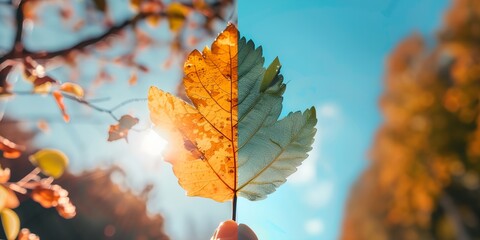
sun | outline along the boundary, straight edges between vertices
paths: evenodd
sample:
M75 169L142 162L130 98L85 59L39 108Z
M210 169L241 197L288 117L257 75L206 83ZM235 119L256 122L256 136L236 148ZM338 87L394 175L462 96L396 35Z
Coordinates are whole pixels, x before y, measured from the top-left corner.
M159 135L152 129L149 129L142 138L141 140L140 147L141 152L142 152L150 156L161 156L168 144L168 141Z

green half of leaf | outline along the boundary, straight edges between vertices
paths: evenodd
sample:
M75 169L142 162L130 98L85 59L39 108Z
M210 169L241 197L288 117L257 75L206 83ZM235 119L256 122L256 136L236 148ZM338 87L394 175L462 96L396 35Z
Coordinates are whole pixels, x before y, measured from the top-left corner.
M287 177L296 171L297 167L307 158L313 142L316 130L315 126L317 122L315 110L313 107L302 112L294 112L279 120L282 109L283 94L286 86L283 82L283 77L280 73L280 63L277 57L266 70L263 66L262 48L256 48L252 41L247 42L245 38L239 39L238 68L238 95L239 99L238 112L238 177L237 194L251 200L259 200L264 198L285 182Z

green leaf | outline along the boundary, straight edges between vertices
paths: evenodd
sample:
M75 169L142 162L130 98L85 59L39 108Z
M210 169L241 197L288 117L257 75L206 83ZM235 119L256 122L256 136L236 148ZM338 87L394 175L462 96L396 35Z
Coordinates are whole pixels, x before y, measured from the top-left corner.
M50 176L54 178L59 178L63 174L65 169L68 165L68 157L62 152L58 150L52 149L43 149L30 156L31 163L41 169L43 174Z
M19 232L20 228L20 221L18 215L12 210L8 208L6 208L1 211L0 215L4 231L6 236L8 240L12 240L16 238Z
M281 65L279 60L277 56L271 64L270 64L265 73L261 84L260 91L263 92L271 85L274 79L276 79L276 78L279 73L281 66Z
M245 38L239 39L238 68L238 102L238 135L238 181L237 194L252 200L259 200L264 198L285 182L287 177L294 173L303 160L307 158L316 132L315 126L317 121L314 107L302 112L289 113L285 118L278 120L282 110L283 95L286 86L283 82L283 77L279 71L281 66L277 57L266 71L263 66L264 60L261 47L257 48L251 40L247 42Z

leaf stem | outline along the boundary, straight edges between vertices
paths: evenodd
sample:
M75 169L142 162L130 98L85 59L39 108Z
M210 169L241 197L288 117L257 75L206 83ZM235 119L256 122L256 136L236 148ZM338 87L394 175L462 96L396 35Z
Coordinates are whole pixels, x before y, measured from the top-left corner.
M235 221L236 221L236 217L237 205L237 196L235 192L233 199L232 206L232 220Z

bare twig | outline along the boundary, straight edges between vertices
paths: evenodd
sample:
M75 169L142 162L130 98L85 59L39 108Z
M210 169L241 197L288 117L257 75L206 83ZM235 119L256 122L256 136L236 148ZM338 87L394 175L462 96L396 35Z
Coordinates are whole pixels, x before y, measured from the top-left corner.
M137 102L147 101L149 99L145 98L135 98L133 99L129 99L124 101L110 109L112 111L114 111L130 103Z
M124 101L109 109L101 107L98 106L85 99L79 98L75 96L66 93L62 93L63 96L68 99L74 101L91 108L99 112L105 113L112 117L115 121L119 122L119 118L114 114L114 111L130 103L142 101L146 101L148 99L144 98L139 98L129 99ZM16 91L11 93L14 95L38 95L37 93L30 91ZM47 92L42 94L52 95L54 93L52 92Z

